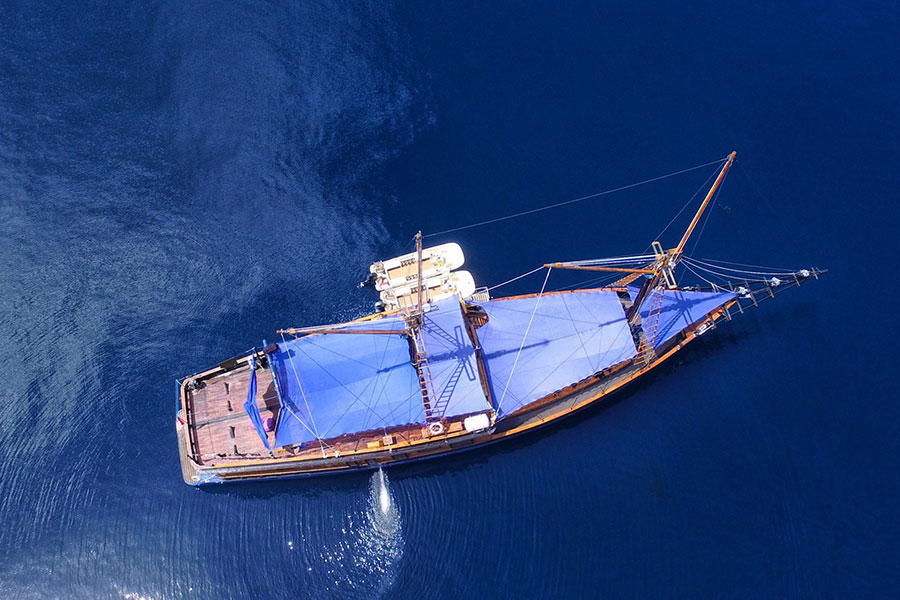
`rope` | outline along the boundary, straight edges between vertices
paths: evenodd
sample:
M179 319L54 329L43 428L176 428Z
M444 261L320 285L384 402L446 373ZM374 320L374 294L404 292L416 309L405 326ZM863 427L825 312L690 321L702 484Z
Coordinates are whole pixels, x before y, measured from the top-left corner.
M322 442L322 438L318 433L317 427L303 387L296 367L291 352L287 351L288 357L303 398L305 404L312 424L312 430L301 418L288 408L288 411L311 433L315 436L318 441ZM287 345L283 332L281 335L285 349Z
M493 286L488 288L489 292L490 291L508 284L523 278L539 271L545 267L540 266L526 273L520 275L504 282Z
M665 227L653 239L657 240L661 239L662 236L684 211L687 207L691 205L702 190L706 189L709 183L716 175L720 171L717 167L691 197L675 215ZM645 252L651 249L652 244L648 246Z
M575 261L568 261L562 264L569 266L592 266L615 265L621 265L631 263L646 263L653 260L657 257L653 254L644 254L638 255L618 257L579 260Z
M786 235L795 245L799 245L796 234L779 218L779 214L775 210L754 179L750 174L745 164L746 160L744 157L738 164L738 171L740 171L751 185L759 197L775 217L775 221L779 223Z
M355 398L334 422L336 423L352 409L358 403L363 405L370 415L374 416L379 425L384 429L384 425L391 426L393 425L384 417L374 410L373 405L368 403L360 394L356 394L351 390L322 364L301 348L298 349L305 354L304 355L330 377L349 394ZM365 367L371 367L368 364L336 351L327 349L331 353L336 355L349 361L355 362ZM387 416L403 407L399 405L388 412ZM416 392L415 392L406 397L408 401ZM383 368L383 362L379 365L378 369ZM383 396L384 387L378 398ZM325 434L330 434L332 427ZM378 401L374 397L372 401ZM384 386L387 385L386 379Z
M688 270L692 273L697 277L705 282L714 288L721 287L707 279L692 269L690 265L685 262L680 263Z
M529 332L535 315L546 286L552 268L548 268L541 290L538 295L536 302L519 348L502 394L497 406L496 412L499 416L501 407L510 383Z
M623 274L619 273L613 273L615 274L601 276L583 280L571 285L555 288L551 291L558 291L569 290L581 287L581 286L596 287L602 287L606 284L621 278Z
M789 269L731 262L714 259L701 259L690 256L685 256L684 258L693 262L705 265L709 267L741 273L745 273L761 275L791 275L795 272ZM726 264L741 267L748 267L758 269L764 269L763 273L741 269L731 269L722 265ZM714 263L722 263L721 265Z
M432 237L463 230L523 216L602 196L618 192L682 174L715 164L721 164L725 159L718 159L713 161L660 176L596 193L561 202L504 216L425 235L422 237Z
M774 271L760 272L745 270L733 269L703 262L685 257L685 261L693 265L693 266L706 272L724 277L729 277L726 273L720 271L728 271L742 275L759 275L764 277L771 276L791 276L795 273L791 271L780 272Z
M710 219L720 193L729 174L726 172L722 179L720 187L716 191L712 199L712 201L706 214L695 241L691 254L695 252L706 226Z

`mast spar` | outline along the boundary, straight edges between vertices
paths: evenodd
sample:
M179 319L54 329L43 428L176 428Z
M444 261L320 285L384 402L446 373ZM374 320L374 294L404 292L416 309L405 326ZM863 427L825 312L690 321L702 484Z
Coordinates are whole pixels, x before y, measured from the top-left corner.
M625 265L626 262L632 262L643 257L630 257L630 261L624 259L610 259L605 263L597 264L601 261L590 261L596 264L587 264L588 261L546 263L543 267L569 269L627 273L635 276L648 275L627 315L630 323L635 321L642 305L652 290L661 287L660 279L669 290L678 286L674 275L674 269L682 257L684 247L734 161L736 157L736 151L732 151L727 157L715 181L709 190L677 246L665 252L659 241L653 241L652 246L654 254L645 257L654 261L639 268Z
M732 151L729 155L718 176L702 203L677 247L670 252L674 256L678 256L682 253L684 246L700 219L700 218L735 159L736 155L736 151Z
M640 313L640 309L653 290L662 287L659 279L663 279L665 286L671 289L677 287L677 282L674 275L674 268L680 260L683 254L683 249L707 207L734 161L736 156L736 151L732 151L727 158L717 177L697 211L677 246L666 252L659 241L653 241L652 246L656 259L655 263L651 266L652 276L642 285L632 306L626 315L630 323L634 323Z
M421 325L423 320L423 277L422 254L422 234L419 230L416 235L417 259L417 314L416 319L418 325Z

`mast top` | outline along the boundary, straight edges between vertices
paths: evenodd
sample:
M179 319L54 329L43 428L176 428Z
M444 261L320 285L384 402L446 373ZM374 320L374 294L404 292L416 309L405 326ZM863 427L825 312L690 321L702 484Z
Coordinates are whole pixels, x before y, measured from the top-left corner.
M673 257L681 254L686 243L710 201L736 158L736 151L732 151L727 158L718 176L713 184L678 245L670 252Z

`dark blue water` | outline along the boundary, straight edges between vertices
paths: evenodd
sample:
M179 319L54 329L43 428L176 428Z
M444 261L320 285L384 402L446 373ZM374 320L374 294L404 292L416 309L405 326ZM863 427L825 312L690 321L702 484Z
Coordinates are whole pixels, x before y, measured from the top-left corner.
M894 3L698 3L694 5L559 3L216 3L11 3L0 11L0 548L0 596L7 598L98 598L721 597L887 597L898 589L900 414L895 380L898 280L895 267L900 12ZM174 380L257 344L279 327L336 321L362 315L374 299L353 287L369 261L403 251L417 228L429 233L603 190L723 157L736 148L739 160L692 254L764 265L830 268L828 276L715 331L612 404L518 441L442 461L392 469L384 483L368 474L195 490L181 483L174 430ZM707 177L708 169L560 209L443 237L461 242L478 283L495 284L544 262L642 251ZM534 277L507 286L510 293L538 290ZM553 273L550 288L578 281ZM662 239L674 245L681 221Z

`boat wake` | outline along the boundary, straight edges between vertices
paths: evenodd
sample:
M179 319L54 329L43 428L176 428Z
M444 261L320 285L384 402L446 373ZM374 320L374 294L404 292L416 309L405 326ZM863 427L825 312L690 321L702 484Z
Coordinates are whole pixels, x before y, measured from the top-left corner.
M403 555L404 541L402 534L402 520L387 475L380 469L370 477L366 509L363 515L351 515L348 524L341 530L347 537L334 551L324 553L321 558L330 567L328 571L331 581L326 585L328 593L339 593L342 597L379 598L394 585L400 561Z
M397 567L403 553L403 540L400 514L395 500L390 488L387 475L380 469L371 476L370 483L369 505L366 514L367 523L360 533L357 559L358 564L370 577L370 583L377 583L374 591L379 595L385 592L393 585Z

